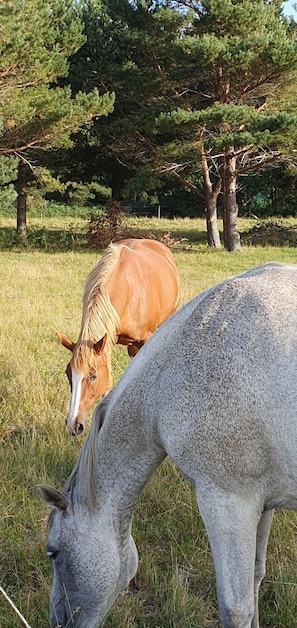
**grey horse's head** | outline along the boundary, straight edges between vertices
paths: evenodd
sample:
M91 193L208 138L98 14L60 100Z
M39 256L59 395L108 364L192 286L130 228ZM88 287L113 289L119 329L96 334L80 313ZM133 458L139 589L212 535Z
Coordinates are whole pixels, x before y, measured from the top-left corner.
M52 627L98 628L106 614L120 592L127 587L137 570L138 562L137 550L130 532L125 539L119 538L112 521L112 513L108 506L95 516L86 506L74 504L61 493L47 486L38 486L42 499L53 508L49 521L49 528L47 544L47 552L52 561L54 576L50 604L50 619Z

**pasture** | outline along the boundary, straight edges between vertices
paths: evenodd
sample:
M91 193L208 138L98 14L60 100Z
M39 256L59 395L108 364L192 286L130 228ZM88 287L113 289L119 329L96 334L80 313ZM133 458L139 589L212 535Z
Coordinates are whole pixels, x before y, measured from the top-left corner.
M45 550L47 511L33 487L36 483L49 484L60 489L71 471L81 446L82 439L71 438L64 427L69 401L69 390L64 371L68 357L55 335L60 330L76 341L80 324L82 291L85 278L101 254L76 245L64 252L62 245L53 250L45 245L44 250L28 247L1 251L0 309L1 313L0 348L0 454L2 477L0 492L0 545L1 567L0 583L15 603L32 628L48 628L48 608L52 576L51 565ZM139 551L140 562L137 576L129 589L121 595L109 614L105 624L106 628L215 628L219 626L212 559L205 531L198 512L194 491L186 484L172 463L167 460L149 481L135 510L133 534ZM166 220L131 219L131 226L138 234L151 231L168 232L175 238L188 238L173 249L181 277L183 303L217 282L264 262L273 261L297 263L296 247L244 246L241 255L209 250L201 236L205 229L204 220ZM279 512L275 515L269 545L266 578L261 588L260 611L262 628L297 628L297 514L290 512ZM0 625L6 628L17 628L22 624L5 599L0 597ZM115 382L129 363L125 347L116 347L113 356L113 373ZM66 233L69 221L56 219L45 224L46 228ZM242 219L239 230L245 231L251 223ZM7 219L0 219L1 226L12 227ZM43 223L36 219L35 228Z

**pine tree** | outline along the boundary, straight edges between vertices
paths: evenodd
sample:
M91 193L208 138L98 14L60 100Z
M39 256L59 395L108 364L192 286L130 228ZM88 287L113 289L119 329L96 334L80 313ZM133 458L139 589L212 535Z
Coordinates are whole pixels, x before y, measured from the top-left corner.
M26 0L8 0L0 4L0 20L1 28L0 51L0 155L15 155L20 157L19 176L19 185L22 189L18 206L18 230L25 235L26 229L26 196L25 165L29 160L27 150L34 148L70 147L72 144L71 135L83 125L88 124L97 116L106 115L113 109L113 96L107 93L101 96L96 88L88 93L80 91L73 97L70 85L60 86L58 81L67 76L70 56L80 48L85 40L81 20L77 17L72 0Z
M282 17L280 0L185 0L180 2L139 0L105 0L104 4L89 0L82 3L86 27L87 41L75 56L70 75L72 85L95 85L106 91L113 90L116 96L114 113L105 120L98 120L90 138L94 147L100 143L101 166L113 173L118 186L113 195L117 197L125 179L132 177L142 181L147 172L147 185L157 185L161 176L170 178L189 189L205 203L209 246L220 246L220 239L217 224L217 203L221 201L224 224L224 242L227 250L241 250L237 224L237 178L252 170L288 159L295 140L296 114L293 107L296 63L296 24Z
M241 250L237 224L238 209L236 199L237 177L254 169L287 159L294 140L297 119L292 107L292 97L280 109L279 96L289 84L296 86L295 72L297 59L296 48L295 25L281 17L281 1L276 0L266 3L262 0L211 0L199 2L176 2L175 4L191 6L194 14L182 41L183 48L188 54L189 64L193 69L193 79L189 84L187 102L165 117L160 117L160 123L174 134L174 143L168 144L168 162L171 169L173 164L170 154L182 136L184 155L188 146L188 163L194 162L195 146L204 176L217 179L216 189L221 185L225 244L227 250ZM180 159L184 174L187 170L186 162ZM175 168L176 177L181 176Z

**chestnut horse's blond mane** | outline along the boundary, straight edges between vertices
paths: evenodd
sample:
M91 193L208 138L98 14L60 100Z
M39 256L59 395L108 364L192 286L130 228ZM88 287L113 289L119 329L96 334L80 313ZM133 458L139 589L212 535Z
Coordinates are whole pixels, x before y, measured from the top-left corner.
M122 247L116 245L110 244L105 253L92 270L86 280L83 297L83 308L80 334L73 354L73 367L80 372L87 376L94 363L94 354L93 345L100 340L106 335L106 350L111 350L112 346L116 343L116 335L118 331L120 322L120 317L110 301L109 295L105 287L106 282L118 262Z

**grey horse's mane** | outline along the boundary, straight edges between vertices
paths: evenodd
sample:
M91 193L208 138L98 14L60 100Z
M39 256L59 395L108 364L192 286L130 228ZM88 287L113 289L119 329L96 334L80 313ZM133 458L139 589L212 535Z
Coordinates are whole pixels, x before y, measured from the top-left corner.
M90 509L94 509L96 492L95 469L98 456L98 436L103 423L107 407L112 394L110 391L96 407L93 413L91 428L87 437L84 442L77 461L72 473L68 479L64 488L65 495L72 496L74 489L77 488L78 493L84 496Z

